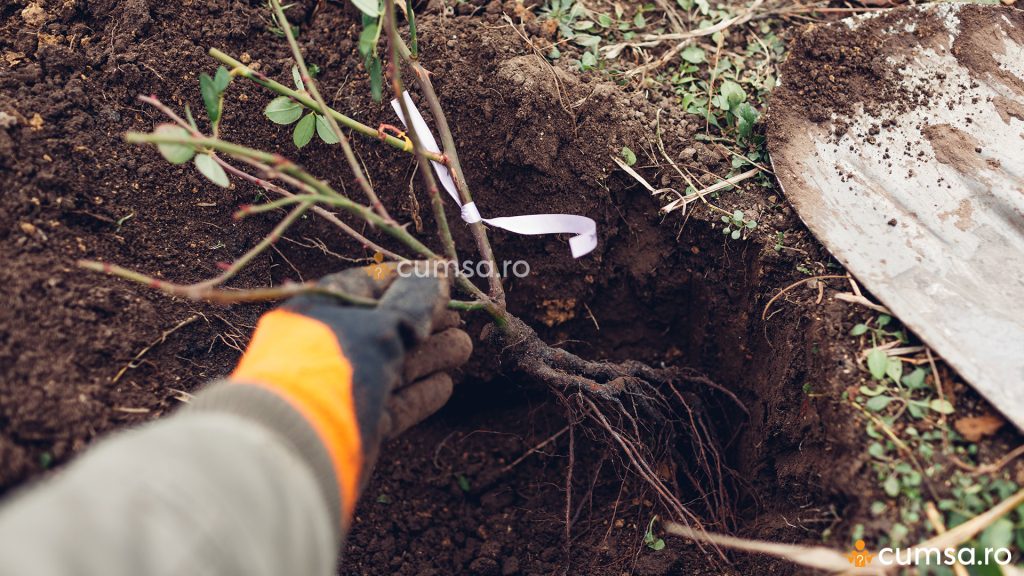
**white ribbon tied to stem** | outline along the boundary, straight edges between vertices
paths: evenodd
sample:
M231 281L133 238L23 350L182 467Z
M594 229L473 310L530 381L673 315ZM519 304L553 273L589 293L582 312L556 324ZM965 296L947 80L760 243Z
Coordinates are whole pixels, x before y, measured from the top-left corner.
M438 162L432 161L433 166L442 185L455 202L460 206L462 219L469 224L480 222L515 233L523 235L559 234L575 234L569 241L572 256L577 259L591 252L597 246L596 222L592 219L584 216L565 214L540 214L490 218L483 218L474 201L463 205L454 182L446 166ZM403 98L411 115L414 130L424 148L432 153L440 153L440 149L424 119L410 98L408 92L403 92ZM408 122L404 117L400 103L395 99L390 102L401 122L408 128Z

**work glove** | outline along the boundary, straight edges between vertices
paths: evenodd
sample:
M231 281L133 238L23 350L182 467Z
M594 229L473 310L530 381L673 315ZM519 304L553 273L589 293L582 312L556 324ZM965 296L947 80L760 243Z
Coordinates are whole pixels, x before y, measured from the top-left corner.
M447 278L418 276L398 277L393 267L378 264L325 277L319 285L344 293L379 300L373 308L343 305L337 298L321 295L300 295L261 317L246 351L230 380L265 387L282 397L305 417L329 452L341 494L343 520L347 520L375 462L382 439L395 437L444 406L453 391L449 371L466 362L472 350L471 338L459 328L459 315L447 309L449 286Z

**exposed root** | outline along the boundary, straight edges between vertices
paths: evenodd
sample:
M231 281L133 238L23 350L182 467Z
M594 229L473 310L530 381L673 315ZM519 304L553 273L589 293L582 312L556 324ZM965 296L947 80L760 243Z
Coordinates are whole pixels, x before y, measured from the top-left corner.
M531 328L516 318L510 318L506 329L492 331L490 335L502 348L501 360L504 368L549 386L578 417L591 423L589 434L614 447L624 467L636 474L654 492L660 505L674 518L699 530L711 525L727 529L733 525L731 506L733 490L719 447L723 445L709 419L708 390L721 394L747 412L736 397L704 376L685 368L655 368L634 360L618 363L589 361L544 343ZM701 503L700 510L691 510L679 497L685 493L691 499ZM685 491L679 483L680 478L686 483Z

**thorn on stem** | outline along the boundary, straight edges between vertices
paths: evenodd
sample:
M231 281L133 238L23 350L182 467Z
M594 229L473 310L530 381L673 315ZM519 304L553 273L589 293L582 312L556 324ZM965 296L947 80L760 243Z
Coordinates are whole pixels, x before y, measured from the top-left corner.
M217 268L223 271L228 271L231 267L229 263L221 261L217 261L216 264Z

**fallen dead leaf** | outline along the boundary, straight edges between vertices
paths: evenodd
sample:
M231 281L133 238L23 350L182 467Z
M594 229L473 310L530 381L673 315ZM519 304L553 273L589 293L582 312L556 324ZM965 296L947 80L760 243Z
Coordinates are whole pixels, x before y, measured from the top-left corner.
M954 428L966 439L970 442L978 442L981 438L994 435L1006 422L1000 417L993 415L981 415L983 416L965 417L957 419L954 423Z
M45 23L49 16L38 2L33 2L21 11L21 16L26 24L32 27L37 27Z
M20 63L27 56L22 52L17 52L9 50L3 52L3 58L9 66L13 67Z
M44 33L40 32L37 35L39 42L44 45L57 45L63 40L62 36Z

